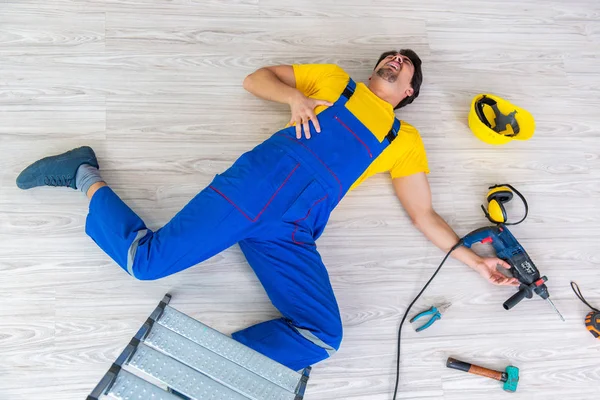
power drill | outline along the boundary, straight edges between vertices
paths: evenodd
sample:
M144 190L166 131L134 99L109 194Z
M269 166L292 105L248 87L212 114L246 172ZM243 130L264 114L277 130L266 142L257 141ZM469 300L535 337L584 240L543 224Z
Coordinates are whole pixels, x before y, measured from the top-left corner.
M547 276L540 276L540 273L531 259L523 248L505 225L501 224L495 226L484 227L471 232L462 239L462 244L469 248L476 243L491 243L496 253L497 257L505 261L511 266L510 272L520 283L519 290L502 305L508 311L525 298L531 299L534 292L543 299L548 301L563 321L563 317L549 297L548 289L545 283L547 280Z

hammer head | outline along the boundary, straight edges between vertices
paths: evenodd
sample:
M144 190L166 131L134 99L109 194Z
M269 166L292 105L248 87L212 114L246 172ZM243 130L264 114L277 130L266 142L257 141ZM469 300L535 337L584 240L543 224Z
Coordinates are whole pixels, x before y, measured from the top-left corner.
M508 366L507 368L506 366L506 371L507 379L503 387L504 390L510 392L515 392L517 388L519 379L519 369L516 367L512 366Z

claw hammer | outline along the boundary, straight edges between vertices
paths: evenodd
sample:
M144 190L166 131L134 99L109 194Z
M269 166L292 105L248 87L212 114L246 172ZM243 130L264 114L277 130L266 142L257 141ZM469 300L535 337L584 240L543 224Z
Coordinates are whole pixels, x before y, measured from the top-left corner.
M456 369L473 374L482 376L497 380L504 383L503 388L505 391L512 392L516 391L519 379L519 368L512 366L507 366L505 372L497 371L474 365L451 358L448 358L446 365L449 368Z

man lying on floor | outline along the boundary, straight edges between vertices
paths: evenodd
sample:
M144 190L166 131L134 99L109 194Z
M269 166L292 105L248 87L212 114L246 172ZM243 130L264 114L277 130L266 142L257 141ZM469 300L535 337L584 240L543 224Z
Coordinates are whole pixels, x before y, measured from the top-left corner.
M397 196L416 227L445 253L458 241L458 236L432 207L427 161L423 144L416 128L395 118L394 110L411 103L418 96L422 79L421 60L412 50L401 50L382 53L367 84L354 82L344 70L335 65L282 65L262 68L245 78L244 87L258 97L290 105L292 117L290 124L236 160L231 167L218 176L163 227L154 232L117 196L100 176L98 162L92 149L83 147L37 161L18 175L17 184L22 190L44 185L68 187L81 190L90 200L85 232L130 275L141 280L159 279L191 267L238 243L274 305L283 314L281 318L260 323L232 334L236 340L295 370L299 370L324 359L336 352L342 340L342 321L327 271L314 243L322 233L330 214L348 192L374 174L389 171ZM452 254L494 284L513 285L517 282L496 271L497 264L509 269L508 264L497 258L482 258L463 246Z

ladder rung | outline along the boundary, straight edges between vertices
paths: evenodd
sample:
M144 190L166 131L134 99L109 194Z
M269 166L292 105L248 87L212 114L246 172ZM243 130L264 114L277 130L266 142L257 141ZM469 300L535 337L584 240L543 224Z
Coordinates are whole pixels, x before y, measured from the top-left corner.
M229 360L280 386L290 392L295 393L301 380L302 375L278 363L223 334L180 312L167 305L157 322L161 325Z
M181 400L179 397L169 393L162 389L122 369L117 376L114 383L106 395L118 400Z
M236 392L200 373L176 360L153 349L144 344L140 343L137 349L127 364L157 379L171 388L193 399L200 400L208 399L215 400L248 400L248 398Z
M286 390L266 379L211 351L156 323L143 342L162 352L174 358L230 388L253 400L292 400L296 397L294 393Z

